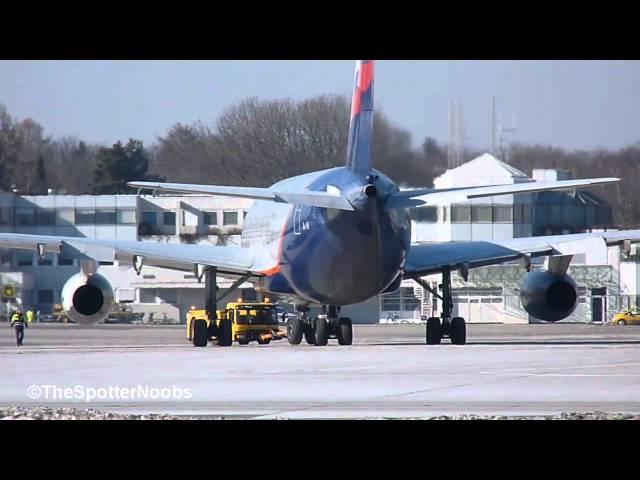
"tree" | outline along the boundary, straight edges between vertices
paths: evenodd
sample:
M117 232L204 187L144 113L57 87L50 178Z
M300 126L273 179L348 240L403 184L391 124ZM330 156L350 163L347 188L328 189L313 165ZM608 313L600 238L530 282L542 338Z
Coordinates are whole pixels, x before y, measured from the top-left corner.
M34 195L42 195L47 193L47 179L45 167L44 158L40 153L34 177L33 185L30 192Z
M339 96L318 96L304 101L247 99L231 106L220 115L212 129L199 124L188 126L177 124L160 140L153 159L153 172L163 175L176 182L226 184L245 186L269 186L285 178L313 171L345 165L350 106L346 98ZM411 149L411 138L408 132L395 126L378 112L374 118L374 137L373 156L374 164L393 178L416 181L420 178L420 161Z
M141 180L162 180L157 177L147 176L149 162L148 153L144 150L142 141L132 139L124 146L119 141L110 148L101 147L97 154L92 190L93 194L117 194L132 193L131 188L126 185L128 181Z
M35 184L39 182L43 185L34 189L40 190L46 187L46 178L43 182L37 178L38 174L43 174L45 161L43 157L52 139L44 136L44 129L40 124L29 118L19 121L12 119L5 107L0 105L0 187L5 189L14 185L20 191L26 194L33 193ZM37 165L42 162L42 169Z

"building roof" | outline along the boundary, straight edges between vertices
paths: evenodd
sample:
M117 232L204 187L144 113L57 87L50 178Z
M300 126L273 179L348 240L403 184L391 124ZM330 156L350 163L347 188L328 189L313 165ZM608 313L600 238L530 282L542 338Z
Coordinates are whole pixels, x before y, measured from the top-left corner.
M492 185L509 184L527 182L531 180L526 174L512 166L505 163L499 160L490 154L486 153L456 168L449 170L434 180L434 188L473 187L471 186Z

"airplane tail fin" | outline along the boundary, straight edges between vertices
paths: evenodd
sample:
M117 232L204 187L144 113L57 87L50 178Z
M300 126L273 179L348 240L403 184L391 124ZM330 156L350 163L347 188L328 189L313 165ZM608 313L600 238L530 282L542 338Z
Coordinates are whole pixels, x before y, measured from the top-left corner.
M360 172L367 171L371 165L370 154L373 135L374 75L374 60L360 60L356 62L354 88L353 93L347 151L347 167L353 171Z

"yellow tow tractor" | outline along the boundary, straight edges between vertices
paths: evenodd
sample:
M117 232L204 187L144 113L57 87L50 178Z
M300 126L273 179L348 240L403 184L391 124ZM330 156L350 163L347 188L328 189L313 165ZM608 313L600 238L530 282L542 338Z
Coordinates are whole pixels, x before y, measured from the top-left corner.
M241 345L246 345L255 340L261 345L269 344L273 340L279 340L286 337L286 332L279 329L276 308L275 304L269 303L268 299L263 303L253 303L243 302L240 298L237 302L228 303L224 310L217 310L216 325L212 326L205 310L192 307L186 315L187 339L193 342L194 346L205 347L210 340L221 346L230 346L235 340Z

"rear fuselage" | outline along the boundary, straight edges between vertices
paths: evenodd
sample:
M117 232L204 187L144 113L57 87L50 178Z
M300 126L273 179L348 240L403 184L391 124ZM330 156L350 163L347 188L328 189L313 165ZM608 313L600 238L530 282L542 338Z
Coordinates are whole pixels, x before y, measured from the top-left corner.
M256 251L254 267L265 275L255 286L260 290L295 297L304 302L328 305L347 305L361 302L386 290L399 282L410 242L410 220L406 210L384 211L384 201L387 195L398 190L397 186L387 177L374 169L364 174L342 167L290 178L270 187L275 191L320 191L346 195L354 207L354 211L348 211L256 201L247 214L242 235L242 246ZM369 196L363 190L368 185L375 185L375 195Z

